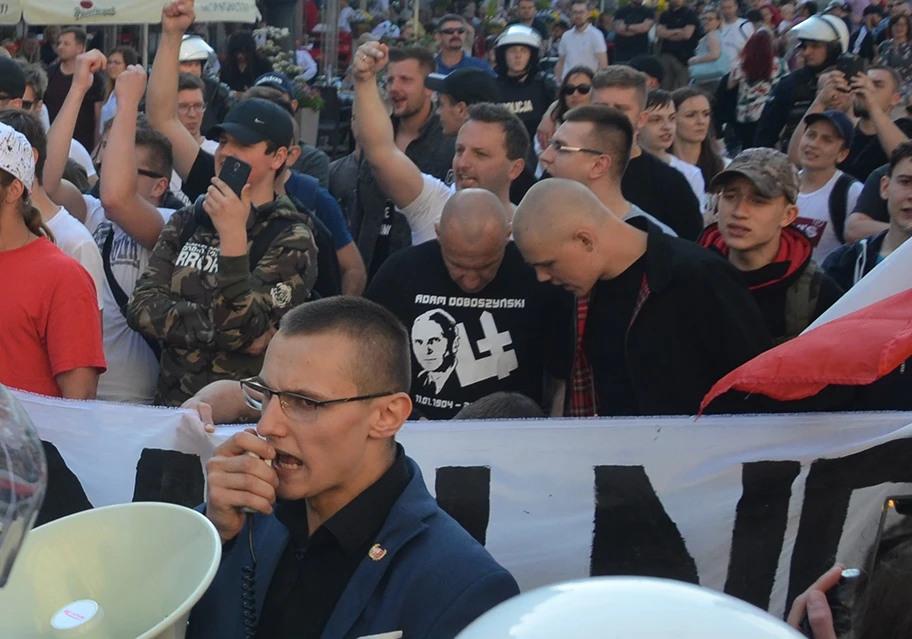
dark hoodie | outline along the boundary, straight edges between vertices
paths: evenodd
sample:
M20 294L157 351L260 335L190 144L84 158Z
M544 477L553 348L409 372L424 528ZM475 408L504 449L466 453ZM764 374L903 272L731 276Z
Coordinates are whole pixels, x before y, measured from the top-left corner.
M881 260L879 254L885 237L888 231L884 230L879 234L862 239L850 245L844 245L835 250L827 256L823 264L824 271L846 291L847 291L872 270Z
M795 337L842 296L843 292L837 284L821 270L811 258L813 247L807 237L796 228L790 226L782 230L779 251L773 262L757 270L741 272L743 279L761 310L767 328L775 343L781 343ZM705 230L699 241L700 245L716 251L728 258L728 249L717 225L713 224Z

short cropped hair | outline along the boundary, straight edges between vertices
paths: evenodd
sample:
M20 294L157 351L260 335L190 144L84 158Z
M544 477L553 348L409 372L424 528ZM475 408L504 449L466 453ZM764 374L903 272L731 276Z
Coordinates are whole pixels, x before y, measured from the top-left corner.
M180 71L178 79L178 91L189 90L199 90L205 94L205 84L201 78L193 74Z
M648 91L646 108L647 110L666 107L674 102L671 92L660 89L655 89Z
M280 323L280 333L289 337L299 337L338 334L351 341L358 360L351 362L353 378L360 393L367 394L378 392L408 392L411 384L411 353L408 333L396 316L382 306L360 297L335 296L306 303L294 308L283 317Z
M87 32L83 28L76 26L70 26L61 30L58 37L61 37L66 34L73 34L76 41L79 45L85 46L87 39Z
M912 140L906 140L895 147L891 154L889 164L887 175L891 177L895 169L901 161L912 158Z
M417 46L412 46L408 47L394 47L389 50L388 58L390 63L399 62L412 59L417 61L419 67L426 75L434 72L436 68L436 64L433 53L428 48Z
M868 67L867 71L869 72L873 70L880 70L889 74L893 82L893 93L902 93L902 79L899 73L895 68L881 64L875 64Z
M525 126L519 118L502 104L484 103L478 103L469 106L468 110L469 120L498 124L502 127L505 137L506 155L509 160L525 159L528 153L531 144L528 132Z
M43 184L43 174L47 152L47 137L43 126L36 116L22 109L13 108L0 109L0 123L6 124L20 133L25 137L33 149L37 150L38 156L35 165L35 176L39 185Z
M439 31L445 23L450 22L460 22L463 26L467 26L468 24L466 20L463 16L456 14L447 14L438 20L437 25L435 31Z
M540 406L530 398L522 394L514 392L501 392L493 393L467 405L458 412L452 419L459 420L544 418L546 415Z
M40 63L24 63L24 61L20 61L25 77L26 85L31 87L35 96L36 101L43 100L47 88L48 82L47 74Z
M629 162L634 139L634 131L628 117L618 109L604 105L583 105L570 110L564 117L564 122L586 122L592 125L592 133L597 149L604 152L611 157L615 175L619 177L623 175Z
M605 88L616 88L635 89L641 98L641 108L645 109L647 98L647 88L648 78L646 74L625 65L615 65L598 70L593 77L592 90L599 90Z
M168 138L160 132L147 126L137 126L135 137L135 147L143 148L147 151L150 168L160 175L166 177L170 180L172 174L173 162L172 146Z

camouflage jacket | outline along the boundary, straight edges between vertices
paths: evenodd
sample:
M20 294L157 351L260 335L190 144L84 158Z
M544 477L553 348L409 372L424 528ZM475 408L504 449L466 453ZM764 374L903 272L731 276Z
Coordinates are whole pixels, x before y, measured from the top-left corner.
M251 273L248 255L233 257L219 256L219 235L209 220L201 220L189 240L180 247L182 230L195 213L192 205L175 213L164 227L144 273L138 281L126 311L128 323L134 329L163 344L156 404L179 405L209 383L223 379L238 379L259 374L263 358L242 352L271 327L277 327L282 316L294 307L308 300L317 275L316 246L308 222L287 197L280 197L274 203L252 211L247 223L248 251L254 240L272 221L287 217L301 222L289 226L272 242Z

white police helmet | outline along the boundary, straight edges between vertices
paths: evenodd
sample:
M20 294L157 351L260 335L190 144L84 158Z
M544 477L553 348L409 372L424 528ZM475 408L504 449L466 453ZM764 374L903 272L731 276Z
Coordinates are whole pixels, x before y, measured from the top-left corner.
M789 31L800 40L807 40L827 43L838 42L841 49L840 53L848 52L850 35L846 24L841 18L831 15L816 16L815 15L803 21Z
M480 617L458 635L457 639L589 639L596 637L622 637L626 639L651 639L659 637L682 639L734 638L743 639L800 639L802 635L768 613L739 599L697 586L670 580L640 577L602 577L551 585L524 593L497 606Z
M541 47L542 42L540 36L536 30L531 27L519 24L515 24L507 27L498 37L494 46L499 49L515 45L524 45L531 48L534 51L538 51Z
M183 36L180 48L179 57L179 62L200 61L204 64L210 60L215 54L214 50L208 45L204 39L197 35L188 34Z

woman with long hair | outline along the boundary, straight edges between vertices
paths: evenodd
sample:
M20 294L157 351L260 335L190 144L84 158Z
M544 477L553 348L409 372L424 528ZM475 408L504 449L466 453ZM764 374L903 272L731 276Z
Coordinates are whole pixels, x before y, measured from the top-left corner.
M697 166L701 171L707 188L715 175L724 169L725 163L717 149L715 141L712 136L712 97L704 90L694 87L684 87L673 92L672 96L676 110L676 135L670 151L686 163Z
M908 15L900 14L891 18L887 29L887 40L880 44L878 51L878 56L875 64L885 65L895 69L899 74L902 80L900 93L907 96L912 88L912 24Z
M0 384L44 395L77 399L94 399L98 377L105 367L101 336L101 320L94 283L86 271L74 260L53 244L53 236L29 198L35 178L36 166L32 148L24 135L7 125L0 123L0 300Z
M752 148L757 125L764 107L775 87L788 70L783 61L775 55L773 38L768 30L760 29L749 38L741 52L739 64L730 74L728 84L729 90L737 87L738 91L733 127L742 149Z
M237 32L231 35L228 42L228 54L220 72L220 80L235 92L243 92L250 88L258 77L273 70L272 66L268 59L257 51L255 40L251 32L246 30Z
M594 75L594 71L588 67L580 65L570 69L564 78L558 91L557 105L551 113L552 118L558 127L563 121L563 117L569 110L578 106L586 105L591 102L591 86Z
M692 83L697 83L719 79L728 72L729 61L722 49L721 36L721 14L719 10L713 7L708 7L701 13L701 22L705 35L700 39L693 56L688 61L689 71Z
M138 64L138 53L132 47L124 45L114 48L107 57L107 64L106 68L107 78L105 89L105 100L102 106L99 122L99 136L103 133L105 122L113 118L116 112L116 100L114 90L117 77L129 66Z

